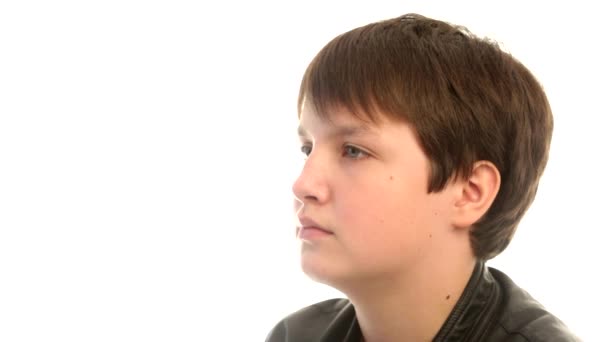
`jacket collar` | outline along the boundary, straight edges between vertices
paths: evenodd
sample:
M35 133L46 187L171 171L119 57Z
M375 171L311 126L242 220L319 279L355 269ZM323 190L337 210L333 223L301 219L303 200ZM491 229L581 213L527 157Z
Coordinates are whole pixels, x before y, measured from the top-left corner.
M480 340L487 330L495 315L501 299L501 292L499 286L483 261L478 261L472 274L461 296L450 314L433 340L435 342L477 341Z

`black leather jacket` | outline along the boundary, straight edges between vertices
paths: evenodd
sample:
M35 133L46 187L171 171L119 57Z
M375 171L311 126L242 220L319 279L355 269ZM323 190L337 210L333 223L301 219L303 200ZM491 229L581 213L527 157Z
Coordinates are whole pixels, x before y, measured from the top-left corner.
M517 286L510 278L500 271L488 267L479 261L461 297L433 340L435 342L475 341L520 342L535 342L540 341L555 342L580 341L560 320L547 311L525 291ZM266 342L361 342L361 334L353 305L346 299L332 299L305 308L289 316L277 324L267 337Z

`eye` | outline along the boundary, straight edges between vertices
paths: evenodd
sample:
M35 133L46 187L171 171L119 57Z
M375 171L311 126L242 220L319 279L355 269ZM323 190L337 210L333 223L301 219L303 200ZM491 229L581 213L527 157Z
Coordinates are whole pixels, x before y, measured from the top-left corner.
M343 149L343 156L352 159L361 159L369 156L369 154L361 149L357 147L349 145L345 145Z
M312 146L308 145L302 145L300 148L301 152L306 156L309 156L312 150Z

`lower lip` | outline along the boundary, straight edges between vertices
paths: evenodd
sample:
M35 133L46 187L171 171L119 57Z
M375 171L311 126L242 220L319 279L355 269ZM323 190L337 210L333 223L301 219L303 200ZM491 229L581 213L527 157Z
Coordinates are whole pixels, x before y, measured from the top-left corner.
M328 236L333 235L333 234L327 231L317 228L313 227L307 227L303 228L300 228L298 232L298 238L302 239L303 240L315 240L323 238Z

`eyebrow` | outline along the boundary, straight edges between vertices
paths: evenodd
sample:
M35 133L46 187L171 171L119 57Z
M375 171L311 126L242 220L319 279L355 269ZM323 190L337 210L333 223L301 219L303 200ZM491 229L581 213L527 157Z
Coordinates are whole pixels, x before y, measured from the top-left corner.
M343 125L339 126L333 126L329 135L331 137L346 137L359 136L369 134L377 135L377 133L372 130L369 126L363 125ZM298 126L298 136L303 137L307 137L306 130L302 126Z

